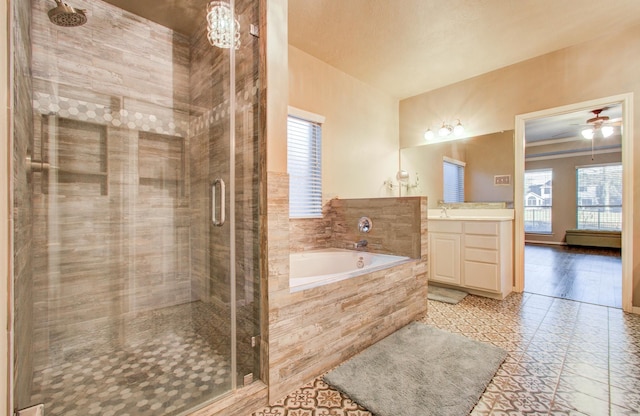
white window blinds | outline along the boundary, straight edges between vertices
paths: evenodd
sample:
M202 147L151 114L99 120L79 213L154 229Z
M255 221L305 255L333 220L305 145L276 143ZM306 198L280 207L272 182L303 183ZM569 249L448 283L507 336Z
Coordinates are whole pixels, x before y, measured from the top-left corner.
M290 198L289 205L289 212L290 218L314 218L322 216L322 189L321 166L321 124L289 115L287 132L288 148L288 171L290 183L289 194Z
M446 203L451 203L464 202L464 169L466 163L452 159L446 158L443 161L443 201Z

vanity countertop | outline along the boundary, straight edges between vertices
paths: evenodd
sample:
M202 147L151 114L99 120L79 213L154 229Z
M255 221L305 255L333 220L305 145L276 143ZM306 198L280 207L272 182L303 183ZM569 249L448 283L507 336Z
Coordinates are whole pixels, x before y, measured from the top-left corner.
M447 209L446 214L448 216L444 216L441 209L428 209L427 216L427 220L435 220L452 221L456 220L461 221L512 221L514 218L514 209Z

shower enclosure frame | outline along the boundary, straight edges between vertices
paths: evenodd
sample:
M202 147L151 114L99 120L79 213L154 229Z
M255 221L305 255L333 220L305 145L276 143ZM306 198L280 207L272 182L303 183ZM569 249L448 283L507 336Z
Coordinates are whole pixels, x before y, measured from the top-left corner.
M265 37L259 37L258 84L259 97L258 108L258 173L259 177L258 184L258 237L260 252L258 263L258 270L260 310L260 333L256 339L260 363L259 377L262 382L254 383L250 389L240 389L237 371L232 371L232 390L227 394L216 398L214 402L193 414L210 414L209 412L227 408L242 409L243 396L252 397L253 408L246 408L247 411L255 409L255 403L266 403L267 362L268 318L266 278L267 274L266 249L266 131L265 126L266 122L265 53L266 41ZM13 391L15 387L14 382L13 364L17 354L14 348L14 334L15 326L13 273L14 269L13 258L14 249L13 244L14 221L10 221L8 229L8 266L9 282L8 304L9 338L8 343L9 365L7 369L8 389L8 398L7 407L11 412L15 408ZM7 54L7 67L12 69L13 63L12 54L14 45L13 32L13 23L7 18L12 15L13 5L17 0L9 0L6 4L8 9L5 15L9 32ZM14 144L13 128L7 128L9 140L7 140L7 154L8 172L12 173L15 167L13 148ZM12 175L7 175L7 181L9 200L9 218L13 218L14 194ZM258 14L260 31L265 32L265 14L266 0L255 0L259 3ZM235 304L236 299L235 286L235 264L231 261L231 303ZM230 155L232 155L235 143L235 117L231 117ZM234 157L231 157L230 184L235 181ZM232 306L232 332L236 332L236 308ZM229 212L234 213L235 198L228 198ZM7 88L10 102L14 102L14 88ZM9 111L7 127L12 127L14 122L11 111ZM237 350L237 338L232 336L231 350ZM10 80L9 85L13 86L13 78L11 69L6 76ZM230 108L234 108L235 94L230 95ZM229 218L230 227L233 227L235 220L233 213ZM236 55L232 54L231 71L235 71L234 59ZM232 354L232 369L236 364L236 354ZM235 234L231 233L232 248L235 241ZM13 106L9 105L9 110L13 110ZM230 1L233 7L234 0Z

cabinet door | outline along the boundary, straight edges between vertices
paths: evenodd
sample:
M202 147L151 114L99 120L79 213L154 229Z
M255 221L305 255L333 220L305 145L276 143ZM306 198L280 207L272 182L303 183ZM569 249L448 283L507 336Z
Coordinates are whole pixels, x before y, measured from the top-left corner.
M484 290L499 291L500 287L499 273L497 264L485 263L465 260L464 265L464 285L472 288L476 288Z
M456 234L434 233L430 233L430 280L451 284L459 285L461 283L460 264L460 235Z

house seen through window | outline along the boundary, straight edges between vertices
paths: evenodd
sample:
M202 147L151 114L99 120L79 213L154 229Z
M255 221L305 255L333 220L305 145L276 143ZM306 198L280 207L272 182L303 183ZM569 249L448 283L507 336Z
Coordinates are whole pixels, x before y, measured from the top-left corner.
M325 120L320 116L300 111L294 111L290 108L287 126L287 169L289 176L289 218L314 218L322 216L322 186L321 163L321 122ZM303 118L291 113L302 113Z
M596 166L585 166L576 168L576 204L577 208L576 221L578 229L620 231L622 227L622 164L609 164Z
M525 232L532 233L548 234L552 232L551 216L552 208L552 169L545 169L541 170L535 170L525 171L524 178L524 222Z

